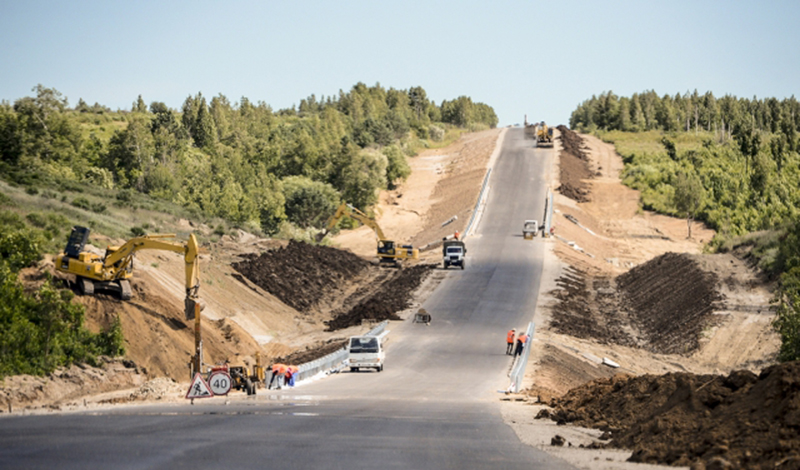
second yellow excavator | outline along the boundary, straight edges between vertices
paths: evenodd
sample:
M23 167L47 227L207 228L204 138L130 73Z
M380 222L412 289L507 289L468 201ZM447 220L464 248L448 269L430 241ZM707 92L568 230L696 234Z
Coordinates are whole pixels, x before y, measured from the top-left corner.
M382 230L375 220L350 204L342 203L337 209L335 213L328 221L326 228L316 236L317 242L319 242L334 228L336 224L342 217L346 216L356 220L370 227L375 233L378 239L377 244L377 255L381 263L394 263L396 266L401 260L415 259L419 259L419 250L410 245L400 245L386 237Z

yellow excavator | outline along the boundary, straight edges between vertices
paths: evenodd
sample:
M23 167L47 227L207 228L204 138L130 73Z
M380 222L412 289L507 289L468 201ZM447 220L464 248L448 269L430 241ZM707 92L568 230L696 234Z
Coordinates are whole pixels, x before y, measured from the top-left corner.
M76 276L75 281L81 294L86 295L93 295L96 290L106 290L116 292L122 300L130 300L132 294L129 280L132 276L133 266L133 256L137 251L147 249L183 253L185 261L186 293L185 305L187 317L192 315L198 302L199 278L198 255L200 249L193 233L187 242L166 241L165 238L175 238L175 234L150 234L134 238L119 246L109 246L103 258L84 249L89 237L90 229L76 225L72 230L64 252L56 256L55 267L57 271Z
M332 230L340 219L345 216L352 218L370 227L375 233L378 239L377 244L377 255L381 263L394 263L396 266L401 260L415 259L419 259L419 250L409 245L398 245L393 240L388 240L380 227L375 220L353 206L347 203L342 203L337 209L335 213L328 221L326 228L317 235L316 239L318 243Z

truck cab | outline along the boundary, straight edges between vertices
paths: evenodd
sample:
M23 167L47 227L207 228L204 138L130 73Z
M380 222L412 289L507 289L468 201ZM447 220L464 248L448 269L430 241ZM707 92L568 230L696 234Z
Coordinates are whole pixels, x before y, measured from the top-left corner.
M443 268L446 269L451 265L460 266L462 270L465 268L465 257L467 250L463 241L457 240L450 240L443 243Z
M376 336L354 336L349 339L348 346L349 358L348 356L347 365L352 372L356 372L363 368L373 368L380 372L384 369L385 353L383 346L387 331L380 335Z
M523 227L523 235L524 239L529 240L534 238L538 233L540 229L539 224L537 220L525 220Z

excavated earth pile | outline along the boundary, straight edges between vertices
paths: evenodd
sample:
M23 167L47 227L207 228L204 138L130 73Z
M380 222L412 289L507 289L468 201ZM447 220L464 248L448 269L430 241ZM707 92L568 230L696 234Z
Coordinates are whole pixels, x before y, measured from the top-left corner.
M325 322L328 331L334 331L352 326L361 325L363 321L400 320L396 313L409 307L413 293L431 271L433 265L418 265L396 270L378 267L350 252L329 247L315 246L292 240L287 246L257 255L247 255L244 260L233 264L234 268L250 281L279 298L283 302L299 311L304 311L324 304L332 319ZM298 358L290 357L295 363Z
M671 253L667 253L635 268L615 279L621 296L622 306L630 315L636 327L647 341L645 347L652 352L667 354L678 354L685 353L698 349L701 332L711 324L710 319L716 304L721 298L716 289L718 279L715 273L703 271L698 264L690 255Z
M590 185L585 181L594 177L589 165L589 156L583 149L583 140L578 134L561 124L557 128L559 130L562 149L559 154L560 180L561 184L558 191L565 196L578 202L588 202L590 198Z
M349 252L329 247L311 245L293 240L285 247L255 255L245 255L243 261L233 263L233 268L255 284L274 295L286 304L299 311L304 311L320 301L326 293L343 283L356 277L371 266L369 262Z
M603 438L612 440L604 446L632 449L631 461L675 465L692 465L696 468L800 468L800 362L791 362L768 367L757 376L749 371L736 371L727 376L674 373L658 376L646 375L637 377L621 376L597 380L573 389L563 397L553 399L550 404L554 409L541 411L536 418L550 418L561 424L568 423L605 430Z
M398 312L410 307L412 294L420 285L435 266L431 265L418 265L402 269L381 284L375 293L364 299L348 311L336 316L333 320L326 322L329 332L361 324L362 320L382 321L387 320L400 320Z
M683 354L697 350L702 331L713 324L712 315L717 302L722 299L717 290L717 275L703 270L691 255L666 253L613 279L591 276L575 268L570 268L556 281L560 289L553 293L558 301L551 325L559 333L586 339L593 339L602 343L641 347L655 353L668 354Z

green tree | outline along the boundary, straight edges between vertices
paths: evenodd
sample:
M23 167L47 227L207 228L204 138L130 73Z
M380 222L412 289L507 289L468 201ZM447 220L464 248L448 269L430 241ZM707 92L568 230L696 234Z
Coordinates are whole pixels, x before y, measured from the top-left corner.
M301 176L291 176L282 180L285 200L285 212L288 220L298 226L303 228L314 227L321 228L340 203L339 193L331 185Z
M411 169L408 163L405 155L399 147L394 144L383 149L383 153L387 159L386 179L388 188L391 189L395 189L397 180L404 180L411 174Z
M676 177L674 185L675 190L674 193L673 203L676 209L679 213L684 214L687 220L688 238L692 239L691 230L691 223L692 219L698 212L702 206L705 196L705 192L702 184L696 173L690 173L680 172Z

